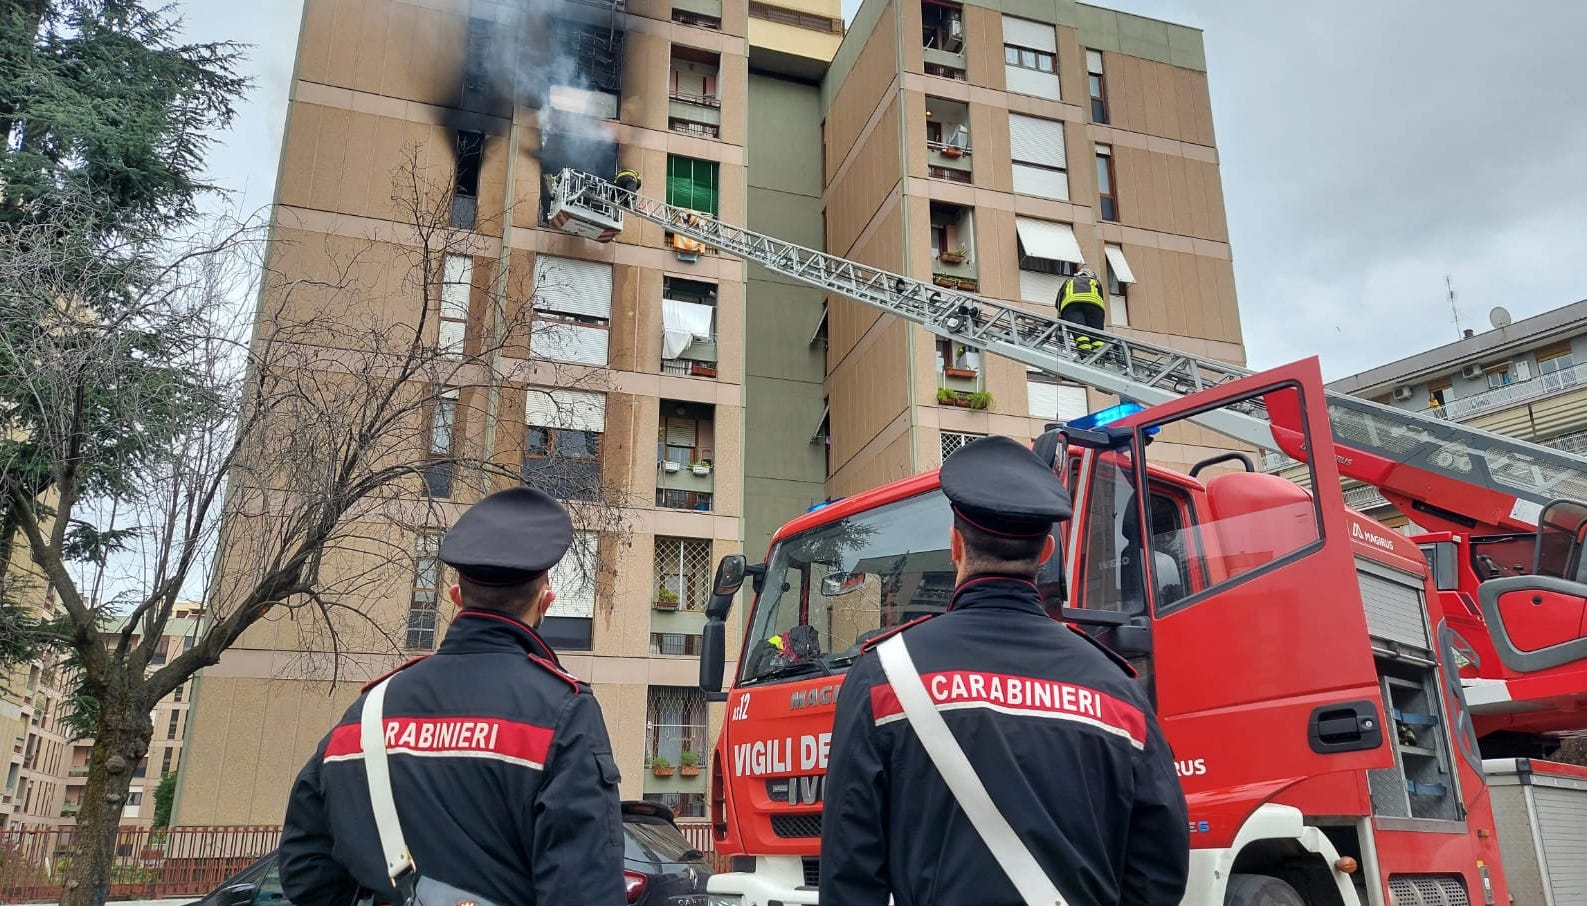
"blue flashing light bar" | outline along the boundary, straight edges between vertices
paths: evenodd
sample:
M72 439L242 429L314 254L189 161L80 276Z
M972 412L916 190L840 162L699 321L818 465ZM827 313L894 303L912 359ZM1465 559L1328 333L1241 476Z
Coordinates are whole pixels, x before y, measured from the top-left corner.
M840 497L827 500L812 506L807 509L806 513L811 513L819 510L845 499L844 497Z
M1144 411L1146 407L1134 402L1127 401L1066 422L1067 427L1085 430L1097 430ZM1159 430L1156 426L1146 429L1148 435L1156 434Z

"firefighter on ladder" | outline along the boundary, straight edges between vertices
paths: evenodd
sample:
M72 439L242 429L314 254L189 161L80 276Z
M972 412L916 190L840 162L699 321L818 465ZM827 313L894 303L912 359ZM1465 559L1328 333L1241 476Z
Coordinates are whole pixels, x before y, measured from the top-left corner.
M630 192L637 192L641 186L640 174L634 168L625 168L618 171L614 180L614 184L621 189Z
M1090 336L1084 329L1100 330L1106 327L1106 315L1101 282L1089 267L1082 265L1080 271L1066 280L1061 288L1056 301L1060 320L1068 321L1079 325L1082 329L1075 332L1075 346L1083 354L1099 350L1105 345L1101 339Z

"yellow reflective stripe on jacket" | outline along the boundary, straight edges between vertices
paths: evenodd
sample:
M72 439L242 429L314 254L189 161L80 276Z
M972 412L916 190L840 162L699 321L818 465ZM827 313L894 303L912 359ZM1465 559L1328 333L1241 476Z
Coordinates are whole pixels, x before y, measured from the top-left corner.
M1081 277L1071 277L1066 280L1060 293L1060 310L1072 303L1088 303L1102 306L1104 302L1101 292L1101 284L1099 280ZM1084 289L1077 289L1077 285L1083 285Z

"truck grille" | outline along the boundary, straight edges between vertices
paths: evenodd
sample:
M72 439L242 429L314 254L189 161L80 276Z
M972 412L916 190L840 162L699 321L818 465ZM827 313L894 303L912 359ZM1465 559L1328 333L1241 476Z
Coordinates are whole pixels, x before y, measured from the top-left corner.
M1470 900L1461 878L1444 876L1412 876L1399 875L1390 877L1388 886L1395 906L1470 906Z
M772 830L776 836L783 838L820 838L822 830L821 814L803 815L774 815L771 819Z
M805 887L818 888L820 883L819 858L813 857L803 857L802 861L804 882Z

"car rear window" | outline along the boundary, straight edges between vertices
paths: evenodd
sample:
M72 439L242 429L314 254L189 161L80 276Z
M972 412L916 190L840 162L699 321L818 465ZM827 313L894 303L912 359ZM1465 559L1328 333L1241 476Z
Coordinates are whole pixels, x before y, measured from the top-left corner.
M624 819L626 834L625 850L628 858L654 862L674 862L687 861L684 857L694 849L685 838L669 823L662 819L628 814Z

